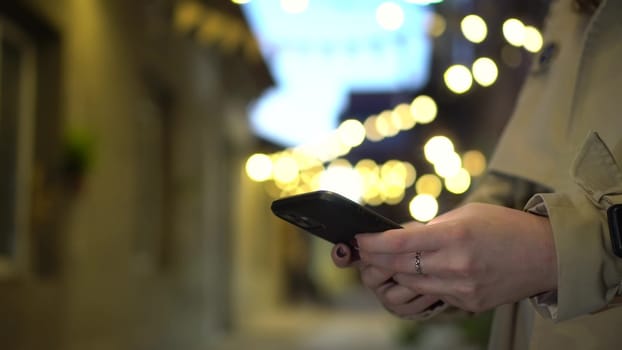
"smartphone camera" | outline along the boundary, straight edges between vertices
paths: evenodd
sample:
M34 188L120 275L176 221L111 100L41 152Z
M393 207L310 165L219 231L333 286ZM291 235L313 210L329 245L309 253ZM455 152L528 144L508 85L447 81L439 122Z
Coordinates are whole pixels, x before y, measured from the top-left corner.
M311 230L324 229L324 225L318 222L313 219L306 216L299 215L288 213L284 213L286 214L282 214L283 218L293 223L303 229L307 230Z

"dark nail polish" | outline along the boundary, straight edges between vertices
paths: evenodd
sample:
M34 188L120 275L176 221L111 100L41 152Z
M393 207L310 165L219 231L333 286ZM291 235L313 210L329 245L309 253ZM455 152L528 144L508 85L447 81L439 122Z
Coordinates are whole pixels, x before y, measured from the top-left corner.
M342 246L339 246L336 251L336 255L341 258L347 257L346 256L347 254L345 250Z

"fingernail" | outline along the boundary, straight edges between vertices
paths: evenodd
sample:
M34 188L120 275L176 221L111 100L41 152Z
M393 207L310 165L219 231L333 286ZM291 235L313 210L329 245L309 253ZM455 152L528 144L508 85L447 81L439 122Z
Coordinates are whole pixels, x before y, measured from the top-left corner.
M347 257L346 256L347 254L345 250L342 246L339 246L336 251L337 256L341 258Z

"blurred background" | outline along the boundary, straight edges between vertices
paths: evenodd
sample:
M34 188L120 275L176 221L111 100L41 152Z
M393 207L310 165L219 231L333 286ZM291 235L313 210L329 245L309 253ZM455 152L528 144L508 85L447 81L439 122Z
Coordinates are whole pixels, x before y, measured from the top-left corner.
M39 349L479 349L485 347L491 315L485 314L467 318L443 317L426 322L402 321L388 314L360 284L355 272L333 268L329 255L331 246L275 218L268 207L273 199L319 189L331 189L368 206L397 222L427 221L460 203L481 175L514 104L520 85L544 44L540 32L548 4L547 0L232 0L2 0L0 8L0 349Z

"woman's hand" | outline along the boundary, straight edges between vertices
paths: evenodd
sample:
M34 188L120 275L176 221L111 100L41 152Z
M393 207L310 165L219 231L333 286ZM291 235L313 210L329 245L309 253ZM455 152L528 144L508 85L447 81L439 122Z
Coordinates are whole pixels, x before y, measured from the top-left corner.
M392 277L396 273L383 268L361 263L356 253L351 251L350 247L344 244L338 244L333 247L331 256L335 265L342 268L351 267L358 267L363 285L373 291L377 298L386 309L397 316L404 318L413 318L430 307L433 304L439 301L439 297L421 295L405 286L398 284Z
M414 294L439 296L442 300L464 310L476 312L483 311L505 303L512 302L543 292L555 290L557 286L556 254L552 232L548 219L521 211L487 204L468 204L439 217L426 225L411 225L404 229L392 230L377 234L362 234L357 236L363 274L377 274L381 271ZM419 252L420 272L416 268L417 252ZM374 287L374 283L366 282L369 288ZM376 286L377 293L385 290ZM381 300L387 300L386 294Z

